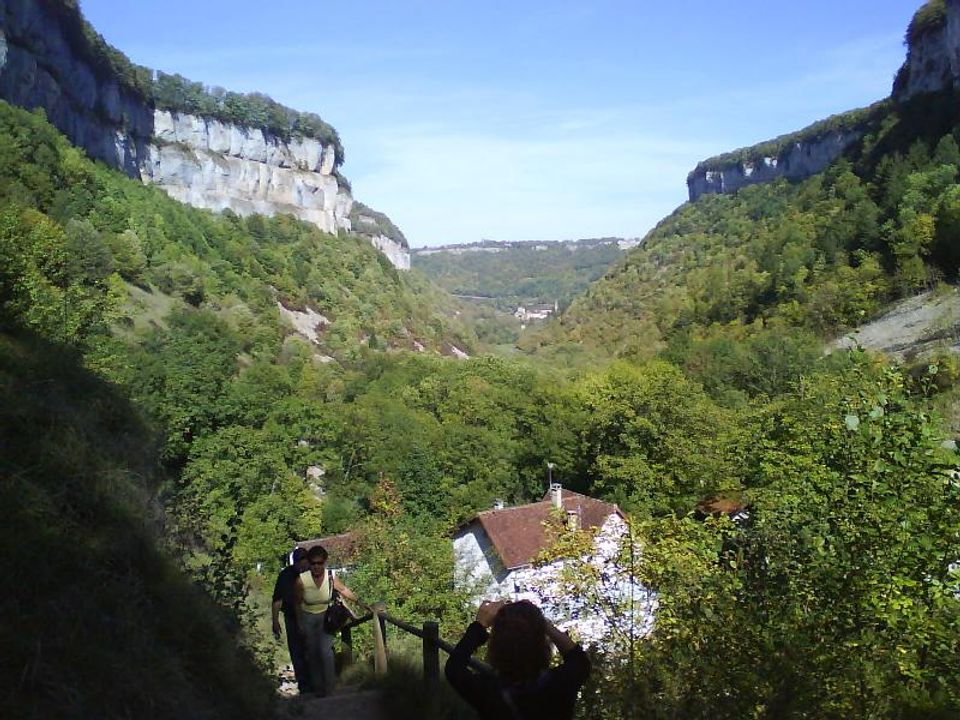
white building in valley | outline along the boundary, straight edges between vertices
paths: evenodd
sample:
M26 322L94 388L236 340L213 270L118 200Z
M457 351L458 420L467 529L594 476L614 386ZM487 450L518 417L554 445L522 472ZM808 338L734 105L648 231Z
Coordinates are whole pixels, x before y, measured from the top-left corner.
M564 489L555 483L540 502L514 507L498 507L482 512L459 528L454 537L454 552L458 582L476 591L479 599L528 599L538 604L551 619L562 627L573 628L586 643L609 643L619 636L625 641L647 633L652 629L656 596L637 582L633 575L634 563L639 560L639 548L633 547L626 518L618 506ZM543 559L544 552L561 547L576 548L577 557L562 552L549 562Z

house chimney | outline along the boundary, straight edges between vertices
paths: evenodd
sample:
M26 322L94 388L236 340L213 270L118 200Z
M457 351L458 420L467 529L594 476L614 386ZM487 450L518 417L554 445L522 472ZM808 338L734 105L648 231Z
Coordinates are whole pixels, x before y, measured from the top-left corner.
M555 508L559 510L563 508L562 501L562 486L558 483L551 483L550 488L551 497Z
M504 500L498 498L494 500L493 509L496 510L503 510L505 506Z

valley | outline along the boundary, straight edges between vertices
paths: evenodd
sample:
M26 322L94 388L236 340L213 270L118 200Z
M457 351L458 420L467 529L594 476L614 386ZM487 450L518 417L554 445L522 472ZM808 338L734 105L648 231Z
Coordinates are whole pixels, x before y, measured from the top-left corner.
M293 546L325 541L351 590L414 629L436 621L440 639L455 642L485 597L533 598L586 646L594 668L577 702L576 718L948 718L960 713L960 578L958 574L960 386L960 0L932 0L919 6L907 31L907 56L888 97L771 140L703 160L688 176L689 198L643 236L414 247L392 218L354 198L339 132L318 115L294 110L258 92L234 92L136 64L100 36L73 0L0 0L0 544L13 584L2 600L4 710L12 717L271 718L317 711L318 703L278 699L278 678L291 657L270 627L271 589ZM390 672L373 669L384 640L370 622L335 640L344 682L391 719L473 717L447 682L424 676L423 640L390 627Z

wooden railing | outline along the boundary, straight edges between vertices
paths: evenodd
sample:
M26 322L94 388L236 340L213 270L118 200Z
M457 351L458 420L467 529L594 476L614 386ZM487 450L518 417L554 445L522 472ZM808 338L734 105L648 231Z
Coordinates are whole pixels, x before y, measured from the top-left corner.
M385 612L382 604L371 606L371 612L350 622L341 629L344 665L350 665L354 662L353 641L353 629L371 620L374 639L374 671L376 675L384 675L387 670L387 623L422 640L423 675L427 688L432 691L438 687L440 676L439 650L442 650L449 654L454 651L454 645L441 639L439 635L439 623L435 621L425 621L420 628L391 616ZM483 673L493 673L491 666L471 657L467 663L477 671Z

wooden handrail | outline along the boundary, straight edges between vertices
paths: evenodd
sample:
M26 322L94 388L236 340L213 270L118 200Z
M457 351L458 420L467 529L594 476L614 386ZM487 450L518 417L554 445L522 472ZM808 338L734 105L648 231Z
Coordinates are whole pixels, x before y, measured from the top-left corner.
M426 627L429 623L424 623L424 630L417 629L416 627L385 613L382 616L386 621L408 633L434 644L439 648L450 654L454 651L455 645L445 641L438 636L428 638ZM470 658L468 662L469 666L480 672L487 673L494 673L492 667L482 661Z
M386 671L386 639L385 626L387 622L405 632L421 639L423 644L424 681L433 692L439 684L440 669L439 660L439 649L451 654L456 646L439 638L439 624L434 621L424 621L422 629L382 612L382 604L372 606L372 612L348 622L341 630L341 636L344 646L344 659L347 664L353 663L352 643L352 629L371 620L377 619L374 631L375 647L375 672L379 675ZM468 658L468 666L480 673L491 674L495 671L487 664L474 658Z

